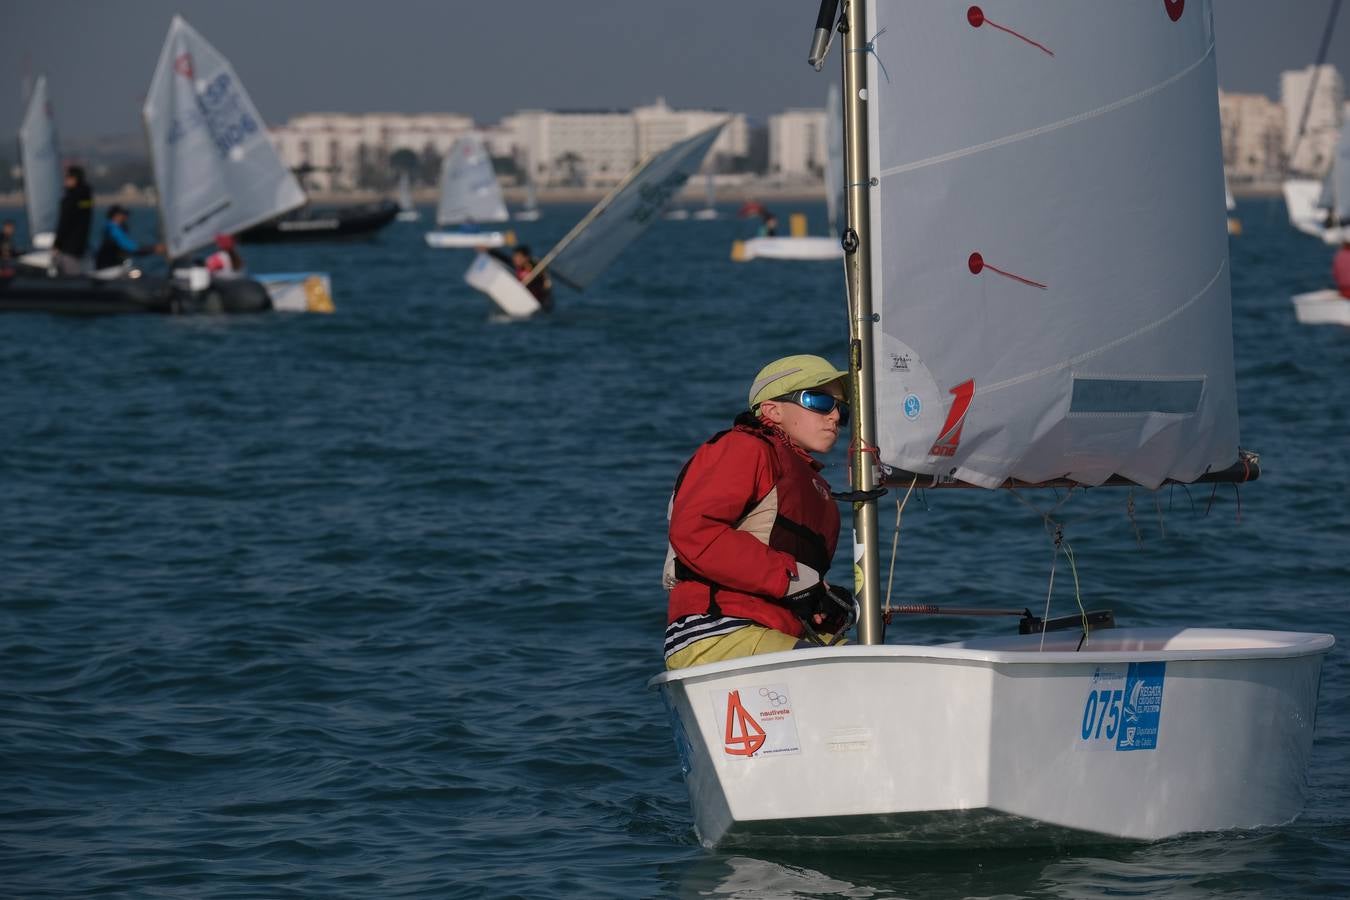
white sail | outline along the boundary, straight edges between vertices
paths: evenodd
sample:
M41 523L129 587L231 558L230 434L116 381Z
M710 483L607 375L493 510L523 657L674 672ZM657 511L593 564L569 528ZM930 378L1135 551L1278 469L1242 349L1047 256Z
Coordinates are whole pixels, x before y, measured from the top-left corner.
M983 9L965 3L868 0L869 30L879 35L869 55L869 174L873 176L871 280L878 310L876 386L881 461L901 469L993 487L1010 477L1035 482L1063 476L1091 485L1117 473L1151 488L1168 477L1186 481L1237 461L1238 437L1230 314L1230 295L1211 4L1205 0L1075 4L1012 0Z
M698 169L725 123L720 123L681 141L643 162L564 237L541 263L552 275L581 290L601 273L626 246L642 234L659 216L669 201Z
M507 221L509 217L489 154L480 136L471 133L462 136L452 145L443 162L440 199L437 211L437 225Z
M1350 221L1350 122L1346 122L1340 133L1332 166L1326 182L1328 196L1325 208L1334 212L1336 224Z
M841 216L845 206L843 130L844 126L838 82L831 82L827 95L826 111L827 151L825 170L825 184L828 222L830 233L836 236L840 230Z
M19 131L19 145L30 236L54 233L58 222L60 201L63 190L63 177L59 147L51 105L48 97L45 76L39 76L35 81Z
M411 195L410 182L409 175L405 172L400 174L398 184L398 206L401 211L411 211L415 210Z
M210 243L217 233L233 233L282 214L303 204L307 198L293 175L279 157L267 134L265 124L228 61L179 16L173 17L143 109L159 201L163 238L170 257L179 257Z

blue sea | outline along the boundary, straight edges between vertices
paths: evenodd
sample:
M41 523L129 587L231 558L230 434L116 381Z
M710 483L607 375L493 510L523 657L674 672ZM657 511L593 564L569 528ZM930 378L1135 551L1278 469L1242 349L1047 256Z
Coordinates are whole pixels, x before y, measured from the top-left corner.
M328 270L337 314L245 317L0 318L0 895L17 898L898 897L1266 897L1350 895L1350 670L1342 643L1325 660L1306 812L1290 826L1151 843L976 852L716 853L699 847L665 709L644 682L659 670L665 599L659 583L668 492L686 456L736 414L757 368L784 353L817 352L843 363L846 326L839 268L831 264L731 263L730 242L750 228L727 208L720 222L660 221L583 295L559 286L557 314L537 321L503 323L461 279L470 255L425 248L422 224L395 224L369 243L244 248L254 271ZM1320 631L1350 639L1350 329L1296 325L1289 296L1327 285L1331 250L1290 230L1278 201L1240 202L1244 234L1231 240L1235 339L1243 444L1262 453L1263 478L1239 489L1096 490L1072 496L1055 511L1074 550L1083 602L1131 625L1178 623ZM1006 493L928 491L905 507L894 600L1038 609L1044 603L1053 550L1036 512ZM891 626L889 642L937 642L1016 628L1003 621L910 617ZM541 252L578 220L585 208L554 206L516 232ZM1061 558L1052 613L1077 609ZM826 475L845 483L843 451L834 451ZM880 510L889 549L895 506L889 496ZM151 238L152 213L143 211L133 225ZM1044 510L1064 497L1023 495Z

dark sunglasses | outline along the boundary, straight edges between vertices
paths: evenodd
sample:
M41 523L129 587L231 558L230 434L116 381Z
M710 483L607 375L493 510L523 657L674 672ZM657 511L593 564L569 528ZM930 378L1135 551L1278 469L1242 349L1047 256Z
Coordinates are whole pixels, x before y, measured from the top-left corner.
M839 409L839 423L842 427L849 422L849 407L847 403L824 391L809 389L803 389L775 398L778 402L790 402L821 415L827 415L835 409Z

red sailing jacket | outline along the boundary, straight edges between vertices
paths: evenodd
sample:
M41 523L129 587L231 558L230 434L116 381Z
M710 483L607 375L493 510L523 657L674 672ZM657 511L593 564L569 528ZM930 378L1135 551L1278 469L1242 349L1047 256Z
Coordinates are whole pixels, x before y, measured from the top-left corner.
M676 557L676 583L669 595L668 622L697 613L745 618L795 637L804 634L800 620L772 600L783 595L799 560L825 575L836 548L841 520L827 483L818 473L820 466L781 433L743 415L732 430L723 432L699 448L677 481L669 528L670 542Z

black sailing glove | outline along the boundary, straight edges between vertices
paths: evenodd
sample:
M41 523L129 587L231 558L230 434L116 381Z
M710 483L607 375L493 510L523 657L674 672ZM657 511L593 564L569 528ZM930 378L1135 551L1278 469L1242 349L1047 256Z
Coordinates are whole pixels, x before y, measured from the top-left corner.
M844 588L825 584L819 605L814 612L822 614L823 618L816 631L836 635L852 627L858 620L858 605L852 593Z

